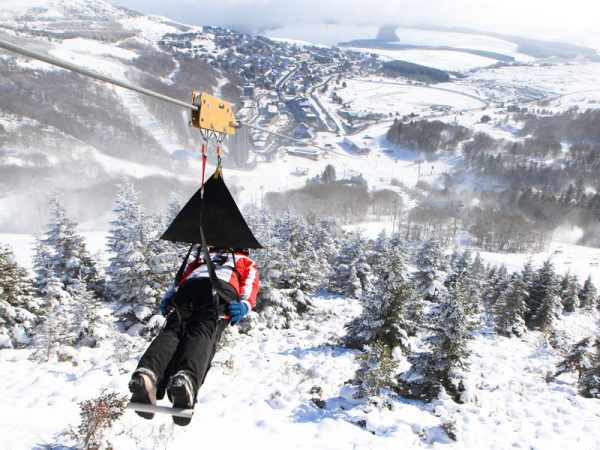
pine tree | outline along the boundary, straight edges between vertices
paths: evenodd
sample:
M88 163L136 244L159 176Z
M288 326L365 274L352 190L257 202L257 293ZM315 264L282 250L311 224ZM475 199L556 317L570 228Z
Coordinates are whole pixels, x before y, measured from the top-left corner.
M531 328L536 328L548 333L552 330L555 318L558 314L560 310L560 298L558 294L558 280L556 276L552 262L549 258L536 273L532 281L527 302L527 309L525 319L527 325Z
M390 348L400 347L403 352L409 351L408 330L414 326L407 322L407 310L409 306L414 306L414 294L411 288L406 267L406 252L398 238L390 241L390 248L377 261L373 269L375 280L362 295L363 313L347 324L346 346L359 348L379 342Z
M358 397L367 397L371 403L379 406L383 406L388 402L383 398L386 388L389 389L395 385L394 376L398 366L397 361L393 358L391 348L381 342L375 342L371 345L367 346L358 358L359 368L355 374L355 381L360 385Z
M285 269L281 273L283 288L288 289L299 289L307 292L314 291L320 283L320 276L316 262L317 256L313 243L313 237L310 232L307 222L299 216L287 213L280 218L276 220L275 225L276 233L279 240L279 245L287 255L288 259Z
M252 208L246 215L247 221L257 239L262 244L263 249L251 252L252 259L256 262L260 275L261 288L258 293L256 307L254 311L259 315L258 322L263 323L270 328L287 328L307 310L310 304L304 295L296 288L286 287L289 280L285 273L287 269L290 257L288 251L290 245L283 245L281 236L277 235L275 220L271 213L265 208ZM252 320L246 320L241 325L243 331L252 326Z
M590 275L589 275L578 294L581 309L591 309L597 305L600 309L600 305L598 297L598 293L593 283Z
M152 290L156 292L162 293L173 280L182 260L189 248L187 245L178 244L160 239L162 232L165 228L165 224L160 216L155 215L147 217L145 221L147 241L147 255L148 265L153 275L148 281Z
M171 224L179 213L183 208L184 204L182 199L180 193L176 191L171 191L165 216L164 223L160 225L165 229ZM169 256L177 259L182 260L189 248L189 245L182 243L178 243L166 241L161 241L163 246L165 246L168 253L176 255L177 256Z
M82 279L84 279L89 289L91 289L99 296L103 296L104 284L98 275L98 271L88 251L84 240L76 231L76 224L67 218L65 209L60 203L57 196L50 199L50 217L45 234L36 245L36 255L34 259L34 270L37 275L36 283L39 290L43 291L47 282L46 276L50 273L61 280L65 289Z
M49 269L48 274L45 278L47 281L42 291L43 299L43 319L40 326L36 331L35 343L38 350L34 355L44 361L48 361L53 355L58 353L61 346L74 344L74 338L70 330L73 324L71 315L69 314L72 298L64 288L62 280L52 274L52 270Z
M491 278L492 282L492 287L489 297L488 295L489 307L493 310L495 304L498 300L504 291L508 286L510 280L510 276L506 267L503 263L496 270L493 278Z
M472 262L469 250L467 248L461 257L464 262L465 268L463 272L463 284L466 291L466 295L468 300L467 307L469 314L480 317L476 320L482 320L481 316L483 313L483 300L482 298L483 278L485 270L481 257L478 252Z
M98 338L95 330L102 323L98 313L99 303L98 299L88 289L83 279L78 283L71 285L67 290L72 299L70 303L72 307L70 311L66 310L64 315L69 315L71 324L69 332L73 339L74 344L92 347L97 345Z
M596 338L593 346L590 350L588 357L588 364L583 367L578 382L578 390L581 395L588 398L595 398L600 399L600 338Z
M469 355L468 342L471 338L470 334L471 330L469 321L464 309L464 290L459 279L451 294L446 296L439 304L435 306L429 315L428 322L432 324L431 334L427 339L431 351L409 356L412 366L410 370L401 374L399 378L399 390L405 397L423 399L429 401L438 395L442 387L458 402L464 389L462 381L465 372L468 368L467 359Z
M344 231L334 219L324 219L314 225L315 229L313 234L314 246L316 250L316 261L313 263L316 265L320 280L319 287L325 289L329 286L330 280L334 271L334 266L339 257L340 249L339 244L343 237Z
M578 279L576 275L569 272L565 273L560 282L560 296L563 308L565 312L574 312L579 305L579 300L578 293L582 287L579 284Z
M110 299L116 302L117 308L115 313L124 323L131 335L147 332L145 325L156 312L166 286L160 286L162 279L157 282L156 275L154 271L154 256L152 244L151 222L144 215L138 200L138 196L130 180L125 179L119 187L116 206L114 210L115 216L108 238L108 249L112 255L107 273L110 278L108 289Z
M526 331L524 316L526 308L527 288L520 274L514 273L511 277L507 287L502 293L494 306L495 320L495 327L498 334L508 337L515 336L521 337Z
M520 274L523 281L528 291L530 290L535 276L535 272L532 261L530 258L525 264L522 269Z
M0 246L0 348L9 348L18 347L28 344L31 332L38 320L36 313L39 307L31 296L32 289L28 279L26 270L17 263L13 251L7 246Z
M438 241L434 239L430 239L424 243L418 251L415 258L415 264L418 270L414 273L413 280L415 289L426 301L437 302L446 295L446 289L443 282L446 276L444 258Z
M381 231L373 242L369 252L367 252L367 261L370 266L373 267L377 265L378 261L388 250L390 246L390 239L387 235L385 231Z
M585 368L590 365L589 358L590 345L592 340L591 337L587 337L574 344L565 357L557 366L557 369L554 375L555 377L567 372L577 372L579 378L580 378Z
M347 234L346 238L343 243L339 254L338 259L335 263L330 286L330 291L342 294L355 298L359 298L366 287L371 270L367 262L365 244L360 233L352 232Z

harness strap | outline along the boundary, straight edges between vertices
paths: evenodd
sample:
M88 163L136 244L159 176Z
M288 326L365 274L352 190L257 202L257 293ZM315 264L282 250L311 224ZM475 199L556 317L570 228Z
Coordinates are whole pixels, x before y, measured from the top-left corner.
M176 275L174 282L174 292L176 292L183 276L190 255L193 247L194 247L194 244L192 244L189 249Z
M226 298L222 289L220 282L217 277L213 263L210 254L203 227L204 199L204 182L206 159L206 145L203 143L202 168L202 177L201 200L201 207L199 221L199 230L201 241L202 249L207 266L209 277L212 287L214 311L218 321L219 314L218 310L219 300L219 296Z
M238 285L240 286L241 289L241 275L238 270L236 261L235 256L235 254L233 250L231 250L231 254L233 262L233 269L236 275L238 281Z

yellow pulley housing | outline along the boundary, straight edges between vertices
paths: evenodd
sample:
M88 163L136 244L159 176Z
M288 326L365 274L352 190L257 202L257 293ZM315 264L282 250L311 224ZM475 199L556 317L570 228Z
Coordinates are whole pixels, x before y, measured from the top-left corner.
M198 108L192 110L191 123L193 127L228 135L234 135L237 123L238 123L235 117L230 103L204 92L193 91L192 98L192 104Z

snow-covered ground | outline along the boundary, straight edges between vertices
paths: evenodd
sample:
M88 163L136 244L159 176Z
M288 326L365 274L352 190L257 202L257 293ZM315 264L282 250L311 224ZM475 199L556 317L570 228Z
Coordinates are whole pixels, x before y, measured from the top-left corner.
M400 116L408 114L431 114L435 107L439 110L450 109L458 111L480 108L486 105L485 101L459 90L454 90L454 86L442 84L433 86L410 83L377 77L351 79L346 81L347 87L338 89L337 94L342 98L344 103L350 105L346 110L355 113L368 113L399 114ZM333 105L328 97L323 100L330 103L332 110L344 110L338 105Z
M446 50L410 49L400 49L396 50L384 49L358 48L350 48L353 50L377 54L385 61L398 60L426 66L448 71L461 72L470 70L476 68L490 66L497 63L497 60L490 58L458 51Z
M516 44L506 40L481 34L474 34L450 31L441 31L425 30L413 28L402 28L396 28L395 32L399 39L398 44L405 45L416 45L438 47L443 46L463 49L478 50L492 52L514 57L518 61L530 61L534 59L524 54L518 53Z
M559 63L555 64L543 64L497 68L479 71L471 75L465 83L472 85L479 85L481 89L496 91L507 99L512 94L511 87L527 91L542 91L550 97L556 95L579 94L596 94L596 99L600 89L597 84L600 77L600 63L574 63L570 64Z
M191 424L184 428L173 426L168 416L158 416L147 422L129 411L124 414L108 437L115 449L194 448L201 442L203 448L384 449L409 448L505 449L512 448L565 448L594 449L600 447L600 401L578 397L572 376L564 375L547 384L544 377L553 370L560 357L538 332L529 333L522 341L478 333L471 344L470 370L468 378L469 401L460 405L448 399L440 399L428 405L418 401L394 400L390 409L379 410L354 397L357 388L345 383L352 378L357 367L356 352L341 348L335 343L344 334L343 325L361 310L356 301L328 297L314 299L315 308L307 319L286 330L270 330L257 327L245 335L232 328L224 339L230 342L218 354L199 396ZM78 402L97 397L102 389L126 395L129 377L145 344L126 337L116 343L110 335L96 349L82 349L73 354L73 361L38 363L29 359L31 350L1 350L0 355L0 377L3 381L2 399L4 414L0 425L3 449L55 448L74 444L64 432L80 423ZM573 314L562 317L559 326L573 341L594 332L596 325L589 317ZM459 441L450 440L441 426L453 420Z

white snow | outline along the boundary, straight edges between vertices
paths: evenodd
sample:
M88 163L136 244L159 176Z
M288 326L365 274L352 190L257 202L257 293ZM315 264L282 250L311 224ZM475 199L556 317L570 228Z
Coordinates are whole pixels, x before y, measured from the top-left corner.
M509 271L513 271L520 270L530 258L537 268L546 260L550 258L554 264L556 271L561 274L568 272L578 275L580 281L586 280L589 274L596 285L600 285L600 266L594 265L600 256L600 249L564 243L563 241L553 240L548 250L533 254L479 252L484 261L497 265L504 264Z
M67 50L79 53L87 53L97 55L101 55L114 56L114 57L126 60L132 60L138 56L135 52L117 47L113 45L106 44L92 39L76 38L71 39L62 40L61 47Z
M376 26L345 25L337 24L313 23L297 22L295 23L289 23L281 27L265 31L264 35L270 38L279 38L298 41L306 43L319 44L332 46L342 42L358 39L375 39L380 28Z
M384 61L389 60L399 60L448 71L460 72L469 70L474 68L490 66L499 62L495 59L458 51L444 50L412 49L401 49L397 50L383 49L359 48L351 48L352 50L370 53L374 53L380 56Z
M379 410L354 397L357 388L345 384L356 371L355 352L336 346L335 342L344 333L343 324L360 311L356 301L330 297L313 299L316 307L308 319L286 330L267 330L259 326L244 336L232 327L226 337L231 343L217 353L212 368L200 393L191 425L184 428L172 426L169 416L158 416L147 422L129 411L119 420L108 438L116 449L136 448L149 449L168 441L170 448L195 448L201 435L203 448L256 448L366 449L427 448L504 449L512 447L562 448L577 442L578 448L591 449L600 445L600 402L576 396L573 377L565 375L547 384L544 376L552 371L560 357L537 332L528 333L523 340L502 338L492 335L477 335L471 345L470 370L467 381L472 388L472 398L462 406L444 398L427 405L419 401L393 400L390 409ZM11 413L4 416L0 428L3 434L3 448L31 448L37 446L73 445L71 440L61 432L67 428L79 425L78 402L96 397L103 388L126 395L129 377L145 344L141 340L129 338L130 352L124 351L122 336L118 353L110 335L96 348L70 352L74 362L37 363L29 359L30 350L3 350L0 354L0 376L4 382L3 409ZM572 314L561 318L560 327L568 330L573 341L594 331L594 324L588 317ZM447 421L455 421L459 442L451 441L441 427ZM324 409L315 405L312 398L324 400ZM323 389L321 395L315 394L314 387ZM356 425L362 420L366 429Z
M399 39L398 44L406 45L439 46L486 51L498 53L505 55L514 57L517 61L529 61L534 59L526 55L518 53L516 44L509 41L481 34L470 34L458 32L425 30L414 28L397 28L395 31Z
M349 110L355 113L373 112L386 114L390 113L402 115L414 113L419 114L431 113L433 107L443 107L458 111L481 108L486 105L485 101L475 98L471 95L459 90L452 84L425 85L396 80L392 80L379 77L371 77L347 80L347 87L338 89L337 93L343 100L345 104L349 104ZM329 98L323 98L324 101L331 103ZM334 105L333 108L340 109L339 105Z

